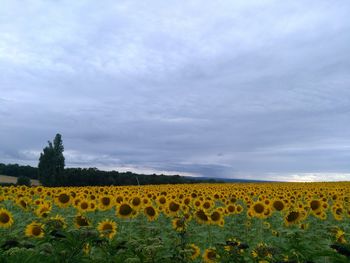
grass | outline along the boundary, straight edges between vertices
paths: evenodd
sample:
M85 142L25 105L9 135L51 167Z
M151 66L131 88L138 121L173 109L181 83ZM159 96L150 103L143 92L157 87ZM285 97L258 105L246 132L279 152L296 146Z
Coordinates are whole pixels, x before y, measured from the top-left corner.
M4 175L0 175L0 183L11 183L16 184L17 181L17 177ZM31 184L34 186L36 186L40 185L39 181L34 179L31 179Z

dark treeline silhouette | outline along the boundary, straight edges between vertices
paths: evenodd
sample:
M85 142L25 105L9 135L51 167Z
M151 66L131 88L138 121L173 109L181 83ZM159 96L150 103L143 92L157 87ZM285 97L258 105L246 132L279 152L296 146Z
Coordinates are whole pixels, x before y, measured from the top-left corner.
M38 169L34 167L28 166L30 165L23 166L16 164L6 164L0 163L0 175L6 175L11 176L18 177L22 176L27 177L31 179L38 179Z
M177 184L190 183L211 182L215 182L215 180L209 179L200 180L176 175L169 176L152 174L153 175L139 174L129 172L107 171L102 171L95 168L65 168L62 174L57 178L54 186L97 186L120 185L131 185L164 184ZM18 177L23 176L33 179L38 179L38 168L28 166L21 166L17 164L6 164L0 163L0 174Z
M182 177L178 175L169 176L152 174L153 175L137 174L130 172L104 171L99 170L95 168L66 168L64 171L63 176L61 176L59 180L61 185L70 186L83 186L96 185L100 186L105 185L132 185L163 184L170 184L193 183L198 183L198 181L186 177Z

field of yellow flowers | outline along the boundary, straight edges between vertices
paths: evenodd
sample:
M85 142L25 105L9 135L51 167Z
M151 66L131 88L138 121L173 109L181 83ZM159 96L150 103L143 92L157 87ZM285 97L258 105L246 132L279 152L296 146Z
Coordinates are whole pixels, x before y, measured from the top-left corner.
M0 262L173 262L350 262L350 246L348 245L350 229L350 182L341 183L290 183L208 184L114 187L78 187L46 188L41 186L33 187L0 187Z

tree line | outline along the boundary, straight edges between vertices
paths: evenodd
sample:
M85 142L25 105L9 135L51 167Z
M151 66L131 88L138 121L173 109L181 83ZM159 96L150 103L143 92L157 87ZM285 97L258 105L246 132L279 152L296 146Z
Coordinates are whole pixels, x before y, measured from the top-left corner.
M215 180L201 180L175 175L170 176L161 174L162 175L151 174L153 175L140 174L129 172L107 171L102 171L96 168L65 168L65 157L63 156L64 148L61 135L57 133L52 143L50 140L47 146L45 147L40 155L38 166L39 167L23 166L16 164L0 164L0 174L18 177L27 177L33 179L39 179L40 183L45 186L90 186L127 185L167 184L199 183L200 182L215 182Z
M150 174L152 175L139 174L131 172L103 171L96 168L65 168L55 179L54 181L43 180L43 175L41 175L41 184L48 186L97 186L120 185L132 185L163 184L176 184L189 183L208 182L208 180L202 180L194 179L177 175L171 175L171 176L160 174L162 175ZM6 164L0 163L0 175L7 175L17 177L27 177L31 179L38 179L39 169L36 167L32 167L28 165L24 166L16 164Z
M0 175L6 175L15 177L19 177L22 176L27 177L31 179L38 179L38 168L34 167L28 165L24 166L17 164L8 164L0 163Z

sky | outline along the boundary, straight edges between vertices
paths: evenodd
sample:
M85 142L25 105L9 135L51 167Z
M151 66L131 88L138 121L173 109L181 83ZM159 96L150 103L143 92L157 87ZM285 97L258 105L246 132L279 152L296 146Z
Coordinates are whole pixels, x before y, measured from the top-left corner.
M162 0L138 1L1 0L0 13L0 162L25 164L37 166L40 153L57 132L62 135L67 167L96 167L103 170L112 170L229 178L296 181L350 180L350 1L300 1L296 0L278 1L230 1L189 0L167 1Z

